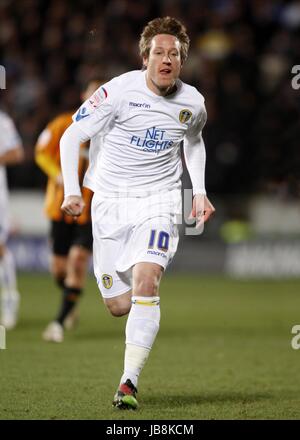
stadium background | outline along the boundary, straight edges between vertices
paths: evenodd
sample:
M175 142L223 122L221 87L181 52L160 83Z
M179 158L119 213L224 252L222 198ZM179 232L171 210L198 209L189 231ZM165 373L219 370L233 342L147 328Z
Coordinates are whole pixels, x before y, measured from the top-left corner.
M24 291L19 328L7 340L12 346L5 358L0 354L9 399L0 401L0 415L5 418L111 418L103 405L102 417L86 403L73 412L68 403L55 408L55 395L60 393L58 384L35 365L39 351L59 376L67 364L71 375L82 371L74 352L87 357L86 366L95 370L95 378L85 380L86 387L107 386L107 396L111 395L111 385L117 380L119 367L104 360L104 364L116 374L97 383L98 360L95 354L98 340L104 344L102 354L114 339L114 356L122 351L120 334L123 323L113 324L99 304L94 312L93 296L89 291L83 303L82 327L64 343L60 368L52 363L58 348L41 345L40 331L55 309L57 294L48 275L47 222L43 216L42 207L45 178L34 162L34 146L40 132L56 114L79 107L79 94L82 84L96 76L109 78L141 66L138 51L138 39L145 22L157 16L170 15L179 18L186 24L191 40L190 54L181 78L199 88L206 100L208 119L204 132L207 154L206 184L208 193L218 212L201 236L185 236L183 225L181 245L165 283L168 318L162 330L162 345L158 347L155 356L163 360L171 356L167 336L180 345L184 357L199 365L195 370L174 358L172 364L179 378L172 386L167 412L161 412L157 393L150 397L150 409L138 417L203 418L299 418L299 385L296 381L299 353L291 349L291 327L299 322L300 228L300 155L299 151L300 119L300 90L292 87L292 66L300 64L300 5L298 1L168 0L142 2L135 0L91 0L64 2L57 0L1 0L0 5L0 64L6 68L6 89L0 91L0 104L14 119L24 142L25 163L9 169L12 221L10 245L14 251L21 274L19 287ZM187 385L182 405L180 398L185 375L197 377L198 393ZM80 393L82 383L77 379L70 388L69 399ZM26 411L19 392L37 397L35 404L28 400ZM48 403L40 400L43 387L53 391ZM9 387L22 374L23 382L10 394ZM153 355L152 367L160 378L160 365ZM37 380L29 385L32 369L36 368ZM186 172L183 177L184 188L191 187ZM96 292L95 283L91 278L88 290ZM145 371L145 389L152 387ZM14 366L21 358L24 369ZM184 405L189 407L190 413L182 414ZM195 343L199 349L199 358L194 352ZM191 343L182 340L184 332Z

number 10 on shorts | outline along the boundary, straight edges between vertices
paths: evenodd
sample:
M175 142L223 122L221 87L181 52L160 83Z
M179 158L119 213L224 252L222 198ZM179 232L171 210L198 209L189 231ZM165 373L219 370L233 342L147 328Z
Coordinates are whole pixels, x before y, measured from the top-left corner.
M159 231L161 232L157 233L157 230L151 230L148 248L153 249L156 245L158 249L165 252L168 250L169 246L169 239L170 237L168 233L164 231Z

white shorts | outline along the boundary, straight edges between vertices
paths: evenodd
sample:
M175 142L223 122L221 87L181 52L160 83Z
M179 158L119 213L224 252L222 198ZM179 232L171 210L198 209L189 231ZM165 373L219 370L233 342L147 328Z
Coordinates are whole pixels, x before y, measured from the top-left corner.
M181 195L179 190L143 197L105 198L95 193L92 200L93 246L94 271L101 294L105 298L111 298L123 294L131 289L132 267L139 262L149 262L158 264L165 270L176 253L179 237L177 224L181 214Z

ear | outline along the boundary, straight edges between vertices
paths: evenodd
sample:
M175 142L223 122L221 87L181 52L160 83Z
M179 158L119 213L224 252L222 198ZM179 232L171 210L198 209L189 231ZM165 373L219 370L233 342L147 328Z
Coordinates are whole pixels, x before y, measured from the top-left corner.
M143 57L143 64L146 68L148 65L148 58L144 57Z

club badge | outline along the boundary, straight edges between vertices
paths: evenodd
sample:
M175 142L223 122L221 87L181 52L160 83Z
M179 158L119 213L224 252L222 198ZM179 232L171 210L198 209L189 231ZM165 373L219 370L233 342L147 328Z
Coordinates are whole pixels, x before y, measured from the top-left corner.
M107 274L103 274L102 277L102 282L103 286L107 289L110 289L111 288L113 284L113 280L112 276L111 276Z
M181 123L185 123L188 122L188 121L191 117L192 116L192 112L191 111L187 109L182 109L184 110L181 110L179 115L179 119Z

